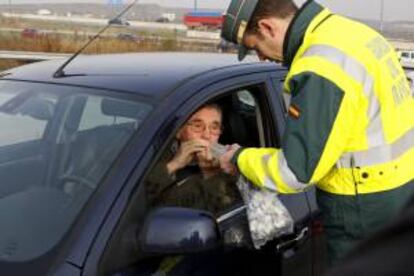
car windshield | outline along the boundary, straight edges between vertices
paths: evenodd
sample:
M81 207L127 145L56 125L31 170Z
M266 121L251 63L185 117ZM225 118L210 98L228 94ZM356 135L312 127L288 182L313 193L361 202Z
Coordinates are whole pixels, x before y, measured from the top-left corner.
M57 245L71 226L92 194L98 187L125 146L152 109L151 104L127 97L120 93L85 88L35 83L7 81L2 80L0 84L0 238L0 262L14 263L29 261L44 255Z

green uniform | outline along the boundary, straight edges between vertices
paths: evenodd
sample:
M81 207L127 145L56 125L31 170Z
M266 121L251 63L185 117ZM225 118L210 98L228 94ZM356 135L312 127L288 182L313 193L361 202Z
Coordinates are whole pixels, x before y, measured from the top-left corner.
M239 151L235 158L240 172L258 186L269 188L281 193L295 193L306 189L310 183L316 183L318 200L324 215L325 227L328 238L328 252L331 259L339 259L357 241L361 240L395 216L411 194L414 175L414 98L394 50L380 34L362 24L332 13L313 1L308 1L291 22L284 44L284 63L290 69L284 85L286 92L291 94L291 103L281 149L267 148L246 148Z

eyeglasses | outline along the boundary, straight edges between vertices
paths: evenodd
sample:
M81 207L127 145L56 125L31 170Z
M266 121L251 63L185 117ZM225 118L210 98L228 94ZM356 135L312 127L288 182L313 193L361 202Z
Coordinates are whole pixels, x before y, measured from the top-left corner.
M204 132L206 128L206 126L204 122L200 121L193 121L195 122L191 122L187 123L187 124L193 132L200 133ZM209 132L214 135L220 135L223 129L221 124L219 123L215 123L208 125Z

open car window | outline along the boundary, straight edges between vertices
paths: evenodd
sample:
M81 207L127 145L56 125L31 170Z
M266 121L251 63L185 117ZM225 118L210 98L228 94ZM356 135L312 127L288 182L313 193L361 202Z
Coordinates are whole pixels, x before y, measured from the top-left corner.
M224 96L200 106L194 109L192 114L189 114L186 120L175 133L171 134L171 139L166 144L162 152L144 181L147 191L147 198L150 208L162 206L171 206L186 207L205 210L217 215L242 202L235 183L238 178L226 174L217 166L213 177L209 178L205 176L199 166L196 155L187 166L169 175L167 171L167 165L179 153L182 142L177 137L177 133L188 131L186 125L190 120L192 115L210 104L216 105L220 108L222 131L217 137L217 142L224 145L239 144L243 146L259 146L264 143L263 135L259 130L258 125L261 121L260 109L253 93L254 89L242 88L227 92ZM199 138L208 140L211 138L208 134L205 138ZM226 190L226 186L231 187Z

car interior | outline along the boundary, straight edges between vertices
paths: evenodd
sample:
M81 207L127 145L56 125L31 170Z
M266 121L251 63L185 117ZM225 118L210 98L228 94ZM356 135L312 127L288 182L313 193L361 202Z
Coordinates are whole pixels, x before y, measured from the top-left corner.
M135 103L109 98L100 98L94 108L93 118L105 117L106 121L94 121L85 126L87 104L88 96L79 95L74 98L62 99L53 104L38 97L26 98L23 104L9 102L0 107L0 113L31 117L47 122L44 133L40 139L32 140L0 147L0 177L2 181L0 188L0 226L2 233L0 243L0 250L10 248L10 244L21 244L8 251L7 261L25 261L43 255L60 241L82 208L122 149L136 130L143 117ZM52 122L58 118L57 124L53 130ZM11 220L17 216L20 220ZM49 227L46 232L44 226Z
M71 142L63 146L64 150L63 155L68 157L65 161L61 163L57 171L61 182L64 186L63 189L66 193L73 194L78 189L84 190L79 194L89 195L94 191L103 175L107 171L122 149L136 130L138 125L138 119L140 116L134 105L126 102L122 102L106 98L101 100L101 109L102 115L114 118L127 118L133 120L128 122L118 123L115 120L113 124L105 125L99 125L89 129L69 133ZM79 129L79 126L72 126L72 129Z
M250 92L244 90L221 99L217 101L222 108L223 112L223 125L224 131L220 138L219 142L222 144L231 144L236 143L245 146L259 146L260 144L258 127L257 126L257 117L258 110L255 101Z

